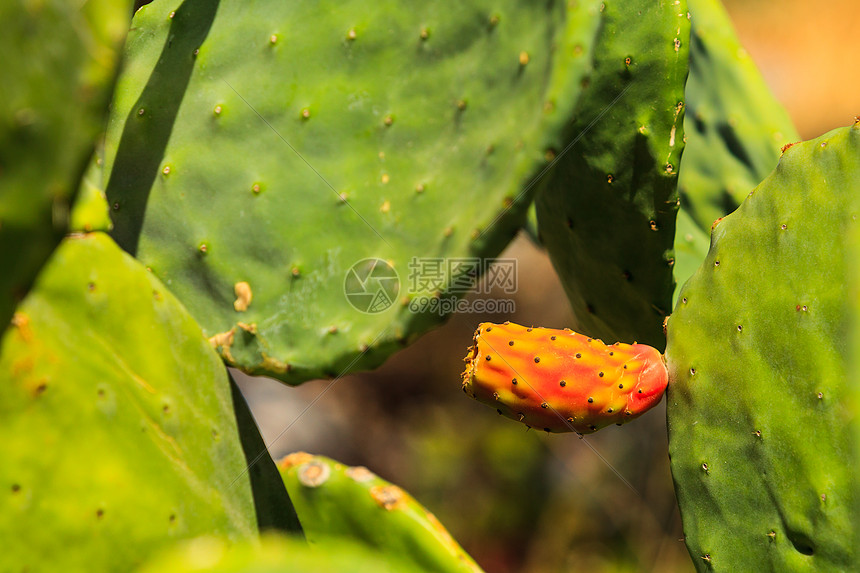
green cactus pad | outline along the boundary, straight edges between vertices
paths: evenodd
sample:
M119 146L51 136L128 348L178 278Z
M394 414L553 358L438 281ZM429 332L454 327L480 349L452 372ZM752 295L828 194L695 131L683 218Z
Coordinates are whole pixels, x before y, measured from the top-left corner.
M400 573L416 571L414 567L391 556L372 550L346 539L327 540L321 545L309 545L300 539L283 536L263 535L259 542L231 544L220 538L203 537L185 543L157 557L140 569L138 573L363 573Z
M535 204L532 202L527 212L525 224L523 226L523 230L535 246L542 249L542 243L538 229L538 224Z
M202 336L199 327L164 286L102 233L68 238L59 246L16 313L0 347L0 534L4 546L3 567L16 571L126 571L140 564L153 552L177 540L209 533L239 540L256 535L254 508L224 366Z
M604 22L595 49L594 71L568 134L575 143L556 165L537 201L539 231L570 300L581 332L612 342L618 340L642 342L663 350L665 342L661 324L671 308L673 289L673 244L678 198L675 184L683 146L684 86L687 73L689 26L685 2L658 3L648 0L603 3Z
M266 374L290 383L375 366L443 317L420 306L431 295L452 292L471 272L470 264L448 267L446 260L494 257L516 233L533 194L532 179L558 148L562 126L569 119L590 62L591 46L600 19L594 3L496 1L425 3L343 1L318 3L222 1L217 6L198 0L170 1L146 5L136 15L106 143L109 200L118 242L150 267L190 309L227 362L253 374ZM247 307L238 300L237 289L251 295Z
M95 231L109 232L112 228L107 200L104 191L102 164L101 154L97 151L93 157L81 181L70 215L69 231L77 233L87 233Z
M348 467L328 458L300 452L289 455L278 464L290 497L293 502L309 543L324 543L328 537L347 537L412 564L412 569L437 572L480 572L480 569L435 517L405 491L378 477L364 467Z
M709 236L696 223L682 205L678 212L676 224L674 274L677 284L673 301L673 306L676 302L680 289L699 267L706 256L709 248Z
M849 379L850 391L848 406L853 418L847 429L847 433L853 437L854 452L855 460L860 460L860 225L855 225L847 242L846 262L848 269L848 297L846 314L851 322L851 332L850 345L851 351ZM860 531L860 496L856 496L854 511L854 531ZM855 198L854 212L860 213L860 195Z
M3 61L0 71L0 269L0 333L7 326L17 303L22 300L45 261L66 232L69 222L70 204L94 147L95 138L102 131L110 89L114 80L119 54L119 46L127 31L131 3L126 1L100 0L73 3L66 0L29 1L14 0L0 4L0 51Z
M771 172L778 162L781 146L801 140L787 113L773 95L749 55L739 43L728 15L719 0L688 0L692 20L690 58L690 74L686 85L687 111L684 124L687 141L679 177L679 187L682 204L702 229L708 231L715 220L735 210L750 191Z
M675 311L668 321L667 361L670 374L667 415L672 473L681 510L687 546L699 571L842 571L856 568L860 540L852 522L860 493L854 437L847 429L853 413L847 405L850 315L844 311L856 286L848 285L845 237L857 224L856 197L860 196L860 128L857 124L786 149L775 171L754 190L740 208L715 225L709 256L681 292Z

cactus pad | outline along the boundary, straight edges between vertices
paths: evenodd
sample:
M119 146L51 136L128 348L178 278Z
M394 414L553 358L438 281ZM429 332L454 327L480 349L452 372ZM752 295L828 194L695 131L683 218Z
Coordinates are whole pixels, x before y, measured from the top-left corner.
M495 256L516 233L532 195L531 179L550 159L573 108L591 59L591 46L600 18L595 3L470 2L414 3L347 1L312 3L223 0L216 7L201 0L169 1L146 5L136 15L106 143L107 193L115 225L113 236L166 283L195 316L226 361L252 374L265 374L292 383L380 364L390 353L442 319L439 313L425 312L420 302L437 294L445 295L474 273L474 266L448 263ZM252 302L236 306L236 284L245 283ZM434 273L413 259L430 260ZM387 276L370 274L387 268Z
M208 533L238 540L256 535L253 501L237 432L225 368L192 319L164 286L102 233L66 239L53 254L4 335L0 357L0 533L4 543L3 569L18 571L129 571L155 551L177 540Z
M119 47L127 31L131 3L126 1L100 0L73 3L66 0L29 1L14 0L0 4L0 54L4 54L0 75L0 269L0 333L7 326L17 303L23 298L39 270L67 230L71 201L93 150L96 137L102 131L105 112L119 57Z
M687 142L679 178L679 188L682 204L702 229L708 231L713 221L735 210L750 191L776 167L782 146L800 139L786 111L774 97L748 53L739 43L728 15L719 0L687 0L691 14L690 74L686 85L687 113L684 121Z
M90 163L83 177L70 213L69 231L73 233L87 233L97 231L109 232L112 226L109 214L109 209L104 190L101 154L97 151Z
M848 374L850 315L845 310L856 285L848 286L845 239L857 224L856 197L860 196L860 125L835 131L785 150L775 171L752 191L740 208L714 225L709 256L685 286L668 324L667 361L670 375L667 416L672 473L681 510L687 546L699 571L834 571L856 569L860 541L853 523L860 493L856 445L847 425L853 415L846 402L852 381Z
M498 413L548 432L573 432L587 434L614 423L620 425L639 416L660 402L667 383L667 372L660 352L648 345L616 343L608 347L600 340L570 331L545 328L530 328L510 323L499 324L483 323L478 328L474 336L475 343L466 359L467 367L463 377L463 389L466 394L496 409Z
M363 467L348 467L328 458L297 452L286 457L278 464L307 538L311 544L322 544L330 537L346 537L409 563L416 569L437 572L480 573L480 569L435 517L405 491L382 479Z
M693 275L707 255L709 244L709 235L698 226L686 209L682 206L678 213L676 224L675 251L675 258L674 273L677 284L673 301L675 303L680 290L689 278Z
M673 243L678 202L676 183L683 143L684 83L686 79L689 29L685 2L655 2L648 0L602 3L604 22L596 44L594 70L583 94L575 122L568 129L574 144L549 173L546 187L536 199L540 235L564 286L581 331L606 340L638 340L662 350L665 342L661 324L671 308L673 289Z
M158 556L137 572L140 573L363 573L389 573L418 572L413 565L377 551L372 550L345 539L326 540L322 545L310 545L293 537L273 535L263 535L260 540L235 544L221 538L203 537L181 544L177 547Z

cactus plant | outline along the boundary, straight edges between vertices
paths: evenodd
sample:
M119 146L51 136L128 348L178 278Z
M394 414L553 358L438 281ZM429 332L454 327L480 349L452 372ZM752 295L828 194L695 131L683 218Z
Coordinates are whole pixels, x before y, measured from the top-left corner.
M848 376L849 316L845 311L853 287L846 289L846 236L857 224L856 198L860 192L860 124L787 148L774 172L753 191L738 210L715 224L709 256L683 289L675 311L668 321L667 361L670 374L667 418L672 471L683 519L687 546L699 570L736 571L754 563L759 570L790 571L848 570L856 567L859 543L853 522L858 502L857 454L852 433L844 430L856 414L847 409L847 399L856 380Z
M467 366L463 376L463 389L466 394L496 409L498 413L548 432L574 432L585 435L613 423L620 425L638 417L661 401L667 382L667 373L661 353L648 345L616 343L608 347L600 340L570 331L544 328L530 328L510 323L500 324L482 323L475 332L474 344L466 358Z
M786 571L851 570L857 562L857 516L860 509L860 477L855 473L860 457L857 381L851 375L856 324L852 309L857 304L856 263L848 246L859 235L857 222L860 192L860 119L854 125L785 149L777 169L751 192L738 211L714 222L709 256L681 290L675 311L666 323L668 338L666 358L669 371L667 420L672 473L684 523L685 540L696 567L702 571L747 571L752 563L761 570ZM508 416L549 431L579 430L574 423L606 408L596 406L602 385L568 398L569 378L594 378L594 360L624 363L624 357L606 356L611 347L572 332L507 325L481 324L467 362L464 391ZM618 396L606 412L619 413L624 396ZM594 396L594 411L585 410L584 395ZM649 349L654 361L663 367L658 351ZM607 422L585 427L594 431Z
M2 338L0 361L0 532L4 542L4 569L36 571L131 570L148 554L177 540L210 533L234 540L252 538L256 532L251 490L238 437L225 370L196 325L168 290L102 233L67 239L55 252Z
M770 173L778 161L780 149L786 144L800 139L786 112L770 91L753 62L734 34L731 22L719 0L690 0L688 4L691 15L690 73L686 83L685 148L678 184L681 206L676 224L674 276L678 287L682 286L698 267L708 251L708 233L713 222L735 210L749 191Z
M138 573L342 573L399 573L416 570L407 562L403 562L390 555L383 554L346 539L332 539L319 546L312 546L290 537L271 535L263 535L258 542L233 544L223 538L203 537L184 543L173 549L157 556L140 569Z
M674 274L677 287L674 292L673 305L676 301L680 289L698 268L707 255L709 244L709 236L698 225L683 206L679 209L676 224L676 232L674 248L675 254Z
M109 232L112 227L107 200L104 191L102 165L102 158L97 150L83 177L70 213L69 231L73 233L87 233L97 231Z
M662 350L665 342L661 324L670 310L674 285L672 272L675 219L678 203L676 184L683 142L684 84L687 73L689 25L685 2L661 3L641 0L603 4L604 23L596 44L594 70L570 131L579 141L556 165L537 201L539 232L570 299L580 330L609 341L638 340Z
M848 296L846 312L851 328L849 342L849 394L847 404L847 409L850 413L850 418L846 430L853 442L853 455L855 460L860 460L860 226L854 225L847 240L846 257L846 263L848 271ZM853 510L853 531L860 531L860 496L856 496ZM852 213L860 213L860 197L855 197Z
M411 565L411 569L438 572L480 572L481 570L433 515L402 489L380 478L364 467L348 467L328 458L297 452L285 457L278 465L309 542L324 545L329 538L348 537Z
M0 534L5 542L2 570L131 570L178 541L185 543L144 566L146 571L478 571L478 567L417 500L371 473L318 456L293 454L276 467L244 400L212 346L228 364L292 383L374 366L443 317L414 303L458 296L526 220L525 208L536 195L538 226L585 333L483 323L467 358L466 393L537 429L585 433L632 418L659 402L668 379L668 424L672 471L689 551L698 570L830 571L856 569L860 520L860 415L858 292L860 124L784 149L779 165L734 214L727 215L776 164L780 146L798 137L739 45L717 0L691 0L693 40L689 42L687 3L527 1L411 3L165 0L143 7L136 17L102 159L93 155L128 16L125 3L14 0L0 7L0 53L11 56L0 72L0 413ZM674 277L685 285L667 322ZM460 264L432 277L423 262ZM524 479L536 491L552 479L530 473ZM292 531L292 537L258 537L259 530ZM682 96L689 47L693 67ZM513 465L521 454L499 446ZM101 232L112 233L137 263Z
M18 0L0 5L0 54L4 54L4 63L0 71L0 269L0 333L8 324L15 306L25 295L40 268L67 230L71 203L93 148L94 137L101 132L105 109L114 79L120 45L127 31L130 2L99 0L77 3L60 0L37 2Z
M135 17L106 144L107 191L115 226L113 236L164 280L200 322L228 364L293 383L375 365L442 317L408 305L413 298L446 295L476 271L474 265L460 265L438 279L408 267L414 258L479 259L495 256L517 231L534 189L529 183L560 145L562 128L571 115L590 62L591 47L600 19L597 2L533 4L515 1L403 5L389 1L371 7L359 1L320 4L221 1L216 12L210 2L176 0L144 6ZM387 267L389 289L365 282L370 269ZM236 310L234 288L241 282L254 300L245 310ZM352 302L344 295L345 279L355 264L355 296ZM368 304L377 288L384 304Z
M687 0L692 17L689 79L686 86L687 112L685 119L686 149L678 183L682 205L704 231L708 231L713 221L735 210L745 198L748 192L767 176L777 164L781 148L786 144L799 141L800 137L785 110L769 90L755 64L737 39L730 20L719 0Z

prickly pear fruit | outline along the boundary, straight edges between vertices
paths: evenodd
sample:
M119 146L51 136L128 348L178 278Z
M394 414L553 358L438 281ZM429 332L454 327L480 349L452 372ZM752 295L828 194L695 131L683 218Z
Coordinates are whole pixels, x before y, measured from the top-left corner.
M476 331L473 346L466 357L467 367L463 377L463 389L466 394L481 402L496 408L503 415L548 432L575 432L581 434L591 433L612 423L620 425L637 417L659 403L667 385L668 373L659 350L646 345L617 343L608 346L600 340L576 333L568 329L530 328L506 322L502 324L481 323Z

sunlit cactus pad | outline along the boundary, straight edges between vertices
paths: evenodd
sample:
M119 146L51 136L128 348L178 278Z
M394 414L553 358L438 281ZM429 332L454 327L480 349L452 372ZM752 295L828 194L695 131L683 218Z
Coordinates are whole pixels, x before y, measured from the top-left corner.
M860 492L857 442L849 424L858 417L847 400L857 380L849 377L850 296L856 296L857 286L848 283L846 239L858 224L857 199L860 194L860 129L857 124L787 148L774 172L755 188L739 209L714 225L709 255L681 292L675 311L668 321L668 424L671 465L688 548L699 570L838 571L855 569L858 559L857 510Z
M402 573L406 571L420 573L409 563L341 538L335 538L321 545L310 545L301 538L271 535L263 535L261 539L250 542L232 543L223 538L203 537L184 543L155 557L137 573L365 573Z
M150 4L136 13L107 140L108 195L115 226L113 236L164 281L195 316L226 361L250 373L269 375L291 383L377 365L394 350L442 319L439 314L412 310L407 305L462 283L472 270L468 264L451 269L443 258L494 257L515 234L535 189L528 185L560 147L562 127L569 120L591 60L591 45L601 18L595 2L412 2L219 2L172 0ZM397 288L371 272L387 266L398 278ZM367 306L345 296L345 289L371 292ZM443 261L440 274L426 270L434 261Z
M0 372L0 536L3 540L2 570L14 571L130 571L156 551L178 540L207 533L235 540L254 537L256 524L250 486L236 428L225 368L188 314L163 285L105 235L96 233L65 240L52 256L3 337Z

